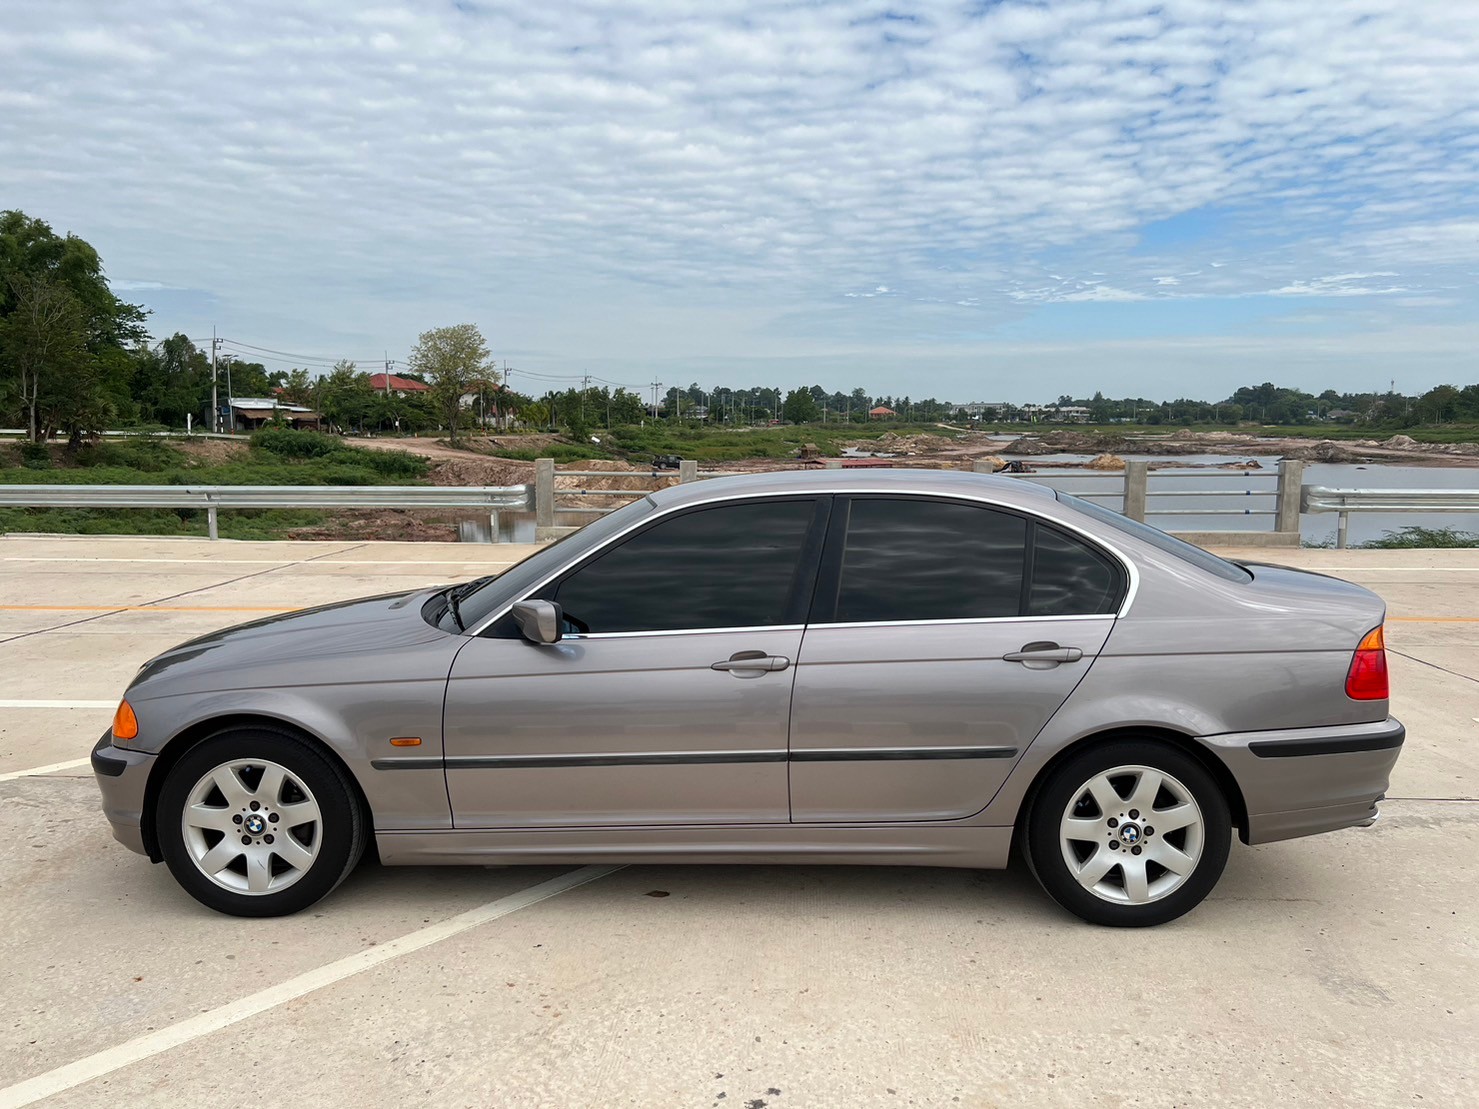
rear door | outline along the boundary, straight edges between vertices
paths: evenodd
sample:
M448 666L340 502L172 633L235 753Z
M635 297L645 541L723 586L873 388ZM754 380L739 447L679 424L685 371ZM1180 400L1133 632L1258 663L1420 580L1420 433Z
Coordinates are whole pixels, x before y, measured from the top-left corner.
M1126 587L1124 566L1083 537L1033 517L979 503L919 497L855 496L836 498L812 615L801 649L792 701L790 786L792 819L801 822L930 821L964 818L986 807L1022 753L1082 679L1107 638Z

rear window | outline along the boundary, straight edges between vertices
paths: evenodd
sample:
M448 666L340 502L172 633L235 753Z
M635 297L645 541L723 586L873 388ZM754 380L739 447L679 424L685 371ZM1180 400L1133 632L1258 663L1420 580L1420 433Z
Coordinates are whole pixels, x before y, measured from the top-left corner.
M1058 499L1081 513L1225 580L1237 582L1252 581L1253 575L1242 567L1168 534L1153 526L1133 520L1117 512L1059 491Z

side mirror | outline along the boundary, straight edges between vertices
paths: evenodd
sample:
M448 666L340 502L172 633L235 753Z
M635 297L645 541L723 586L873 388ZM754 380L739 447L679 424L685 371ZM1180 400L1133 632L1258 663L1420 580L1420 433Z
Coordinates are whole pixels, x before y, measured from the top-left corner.
M563 613L559 604L544 600L521 601L513 605L511 612L523 636L529 641L536 644L554 644L562 638Z

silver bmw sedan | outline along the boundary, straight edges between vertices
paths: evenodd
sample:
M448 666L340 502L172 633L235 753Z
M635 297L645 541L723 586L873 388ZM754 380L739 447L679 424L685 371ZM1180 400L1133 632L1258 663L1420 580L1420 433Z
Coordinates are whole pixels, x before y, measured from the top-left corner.
M329 894L373 844L383 865L616 862L815 863L1006 867L1015 843L1046 892L1066 910L1097 925L1147 926L1178 918L1204 899L1222 873L1234 830L1249 845L1373 823L1405 733L1389 715L1382 600L1355 584L1272 565L1231 563L1115 513L1035 484L961 473L873 470L764 474L691 483L647 495L493 578L311 609L236 627L182 644L143 665L91 757L115 837L170 871L205 906L246 917L295 913Z

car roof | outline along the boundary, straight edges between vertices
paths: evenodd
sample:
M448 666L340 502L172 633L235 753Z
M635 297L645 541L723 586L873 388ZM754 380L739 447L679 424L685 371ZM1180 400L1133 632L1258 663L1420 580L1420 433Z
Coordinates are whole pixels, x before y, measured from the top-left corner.
M1027 480L974 473L924 469L868 469L776 471L708 478L669 487L651 494L650 500L655 506L664 508L722 497L748 495L813 493L903 493L921 495L984 497L999 503L1029 505L1057 499L1052 488Z

